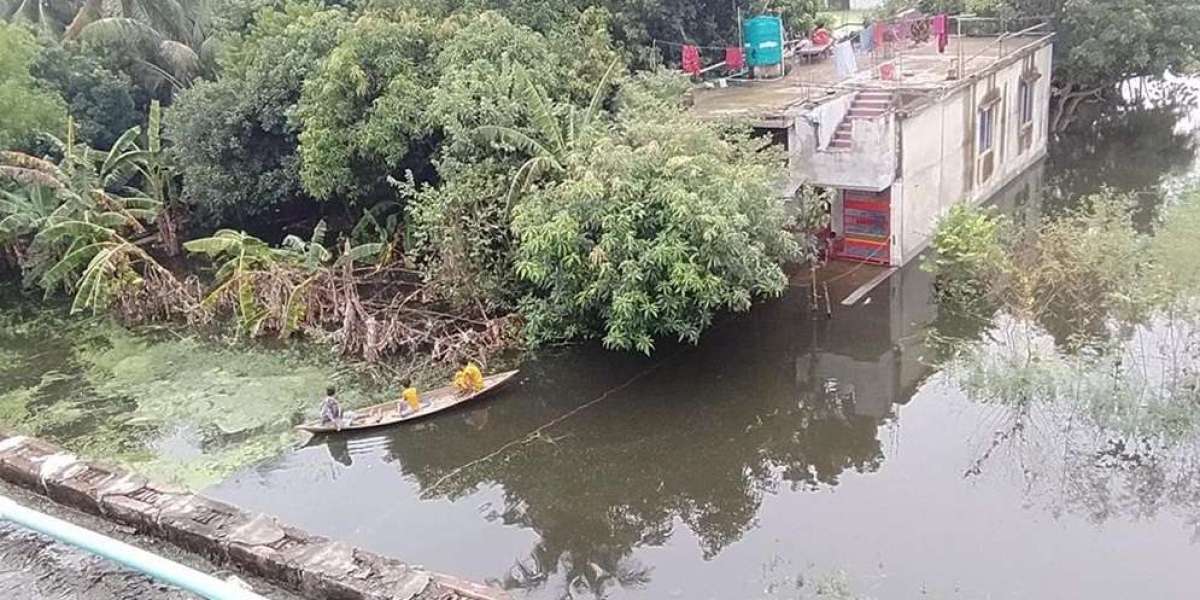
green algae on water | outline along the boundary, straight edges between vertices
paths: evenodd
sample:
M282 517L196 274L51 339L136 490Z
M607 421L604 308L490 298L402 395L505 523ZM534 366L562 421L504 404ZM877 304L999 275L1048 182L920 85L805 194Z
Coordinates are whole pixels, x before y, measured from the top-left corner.
M51 440L83 456L121 462L151 477L197 489L213 483L248 464L272 457L298 441L291 427L313 411L327 383L338 379L335 362L293 349L270 349L256 346L232 347L178 335L135 333L104 320L74 321L0 310L0 425ZM355 385L339 385L342 400L350 405L366 403L368 394Z

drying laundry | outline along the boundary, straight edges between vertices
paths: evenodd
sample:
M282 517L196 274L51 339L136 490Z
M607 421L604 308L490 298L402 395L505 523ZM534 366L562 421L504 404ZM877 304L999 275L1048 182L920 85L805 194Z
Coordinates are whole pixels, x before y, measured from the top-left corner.
M682 70L687 73L697 76L701 73L701 61L698 47L691 45L684 45L682 48Z
M833 59L837 75L840 80L854 75L857 71L857 67L853 45L849 42L843 42L833 46Z

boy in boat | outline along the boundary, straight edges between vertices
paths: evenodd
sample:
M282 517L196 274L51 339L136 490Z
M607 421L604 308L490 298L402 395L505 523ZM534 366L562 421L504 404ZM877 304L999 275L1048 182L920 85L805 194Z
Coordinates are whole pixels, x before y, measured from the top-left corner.
M322 424L332 424L340 429L342 422L342 409L335 397L336 390L332 385L326 388L326 395L321 405L320 410Z
M419 412L421 408L421 403L419 395L415 387L409 386L402 391L402 400L407 406L408 412L413 413ZM403 405L399 408L401 413L406 412Z

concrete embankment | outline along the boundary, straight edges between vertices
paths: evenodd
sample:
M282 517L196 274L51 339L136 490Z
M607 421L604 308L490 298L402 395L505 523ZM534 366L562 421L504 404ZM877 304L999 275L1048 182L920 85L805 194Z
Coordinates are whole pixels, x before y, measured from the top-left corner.
M419 568L339 542L306 533L266 515L249 513L237 507L177 488L153 482L117 466L84 461L47 442L33 438L0 432L0 478L40 493L62 504L101 516L145 534L164 539L188 551L198 553L219 564L229 565L313 598L347 600L449 600L454 599L499 600L507 597L502 591Z

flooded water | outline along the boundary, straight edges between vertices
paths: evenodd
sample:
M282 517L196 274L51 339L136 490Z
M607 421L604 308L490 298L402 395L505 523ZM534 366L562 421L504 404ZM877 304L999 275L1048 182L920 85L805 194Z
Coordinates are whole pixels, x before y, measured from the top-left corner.
M584 347L544 354L523 365L519 384L478 407L437 418L421 426L329 440L246 470L209 491L221 498L278 515L314 530L438 569L501 583L523 598L790 598L846 592L877 598L1188 598L1200 584L1200 485L1190 483L1200 461L1194 440L1160 456L1112 448L1103 430L1054 405L1029 409L969 399L955 374L935 370L939 356L926 342L930 333L970 337L997 325L963 322L939 314L931 299L929 277L914 265L896 274L858 305L813 319L805 287L716 326L697 347L667 347L648 360ZM1078 196L1107 186L1144 192L1143 208L1153 213L1166 192L1196 171L1196 132L1186 113L1165 108L1108 114L1098 133L1063 140L1046 163L1015 183L997 203L1029 223L1070 206ZM849 278L832 285L835 299L853 290Z
M915 265L898 272L853 308L835 304L864 279L859 271L831 283L833 318L809 310L809 290L799 283L785 296L718 323L697 346L663 346L651 359L584 346L541 352L523 364L518 382L485 402L417 425L323 440L240 470L205 491L210 495L283 518L295 525L438 570L503 585L519 598L742 599L815 597L932 598L1193 598L1200 583L1200 439L1191 427L1174 427L1175 435L1114 439L1108 429L1068 406L982 401L970 388L970 369L943 369L942 346L931 346L932 337L973 338L1005 327L1003 322L972 322L940 314L931 297L931 279ZM1060 141L1046 162L1015 183L996 203L1030 224L1104 185L1144 192L1142 207L1151 216L1198 169L1196 124L1186 110L1141 108L1107 114L1096 132ZM307 379L283 394L293 402Z

